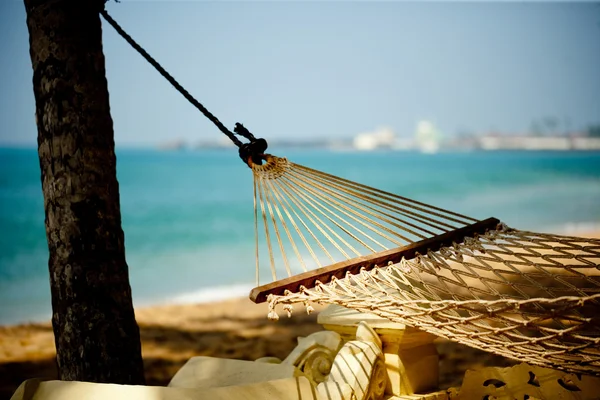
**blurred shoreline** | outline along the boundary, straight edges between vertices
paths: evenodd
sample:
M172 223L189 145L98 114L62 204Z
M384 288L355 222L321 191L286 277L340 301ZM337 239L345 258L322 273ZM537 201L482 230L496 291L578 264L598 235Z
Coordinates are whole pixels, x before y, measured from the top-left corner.
M403 151L424 153L481 151L485 152L508 151L600 151L600 127L590 127L589 131L517 132L463 132L449 136L441 133L431 121L423 120L418 122L414 133L399 135L390 127L380 127L371 131L362 132L353 136L334 138L327 138L299 139L278 139L268 140L271 148L298 150L316 150L357 152L384 151ZM161 151L181 151L234 150L234 145L225 138L193 142L188 142L182 138L160 143L155 148Z

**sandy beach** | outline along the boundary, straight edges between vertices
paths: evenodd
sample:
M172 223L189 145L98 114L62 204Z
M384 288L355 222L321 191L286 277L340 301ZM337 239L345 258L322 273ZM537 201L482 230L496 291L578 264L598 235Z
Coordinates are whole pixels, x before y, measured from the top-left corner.
M140 328L147 385L166 385L179 368L192 356L207 356L251 360L266 356L285 358L296 345L298 336L305 336L323 329L316 323L319 307L311 316L297 311L290 319L282 315L279 321L273 322L266 319L267 308L265 304L257 305L244 298L220 302L191 305L175 305L150 307L136 310L136 317ZM47 378L57 378L54 339L50 322L45 323L0 327L0 399L8 399L23 380L34 377ZM445 341L440 341L437 348L440 353L440 387L458 386L465 369L483 365L511 365L509 360Z
M248 360L269 356L284 359L296 345L298 336L305 336L323 329L316 323L318 312L324 308L318 306L313 314L307 315L298 308L291 318L281 315L279 320L274 322L267 319L267 304L253 304L246 297L212 303L156 306L136 309L136 318L140 327L146 378L148 385L166 385L179 368L192 356L208 356ZM21 382L30 378L57 378L54 339L51 324L47 322L0 327L0 399L8 399ZM507 366L515 363L510 360L438 338L436 343L440 357L440 389L460 385L463 374L467 369L483 366ZM600 238L599 232L577 236Z

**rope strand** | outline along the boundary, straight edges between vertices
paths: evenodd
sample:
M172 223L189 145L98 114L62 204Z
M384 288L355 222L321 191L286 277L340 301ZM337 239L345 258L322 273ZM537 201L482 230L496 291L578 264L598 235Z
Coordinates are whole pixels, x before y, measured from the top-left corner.
M205 116L238 147L242 147L243 143L226 127L209 111L197 100L171 75L143 48L130 36L126 33L122 27L108 14L106 10L101 10L100 13L103 17L117 32L123 38L170 83L176 89L193 105Z

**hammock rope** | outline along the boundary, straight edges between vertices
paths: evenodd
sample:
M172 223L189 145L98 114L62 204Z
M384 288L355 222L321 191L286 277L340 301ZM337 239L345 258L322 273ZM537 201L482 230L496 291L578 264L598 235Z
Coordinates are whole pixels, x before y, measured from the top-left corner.
M255 218L255 232L259 232L258 225L260 219L264 230L265 243L268 251L270 274L274 280L291 277L299 271L305 272L331 264L412 244L444 234L450 235L479 221L472 218L353 182L290 162L286 159L267 155L263 165L252 164L256 192L255 199L255 215L261 214L262 218ZM295 264L301 269L291 267L288 252L296 256ZM286 271L276 269L277 259L284 265Z
M232 133L221 121L196 99L155 59L139 44L111 17L105 9L101 9L100 13L105 20L114 28L117 33L151 65L181 94L208 119L239 148L239 154L241 159L246 163L249 158L254 158L255 162L260 162L260 156L265 153L268 146L266 140L261 138L255 138L253 134L240 123L237 122ZM236 136L236 134L249 140L248 144L241 142Z
M256 302L267 301L270 319L277 319L276 307L281 305L290 316L293 304L300 303L310 312L312 303L336 304L403 323L466 345L529 363L573 372L600 375L600 240L527 232L510 228L494 218L482 221L353 182L290 162L267 154L263 165L252 165L254 184L260 194L255 200L255 232L265 232L257 241L256 254L268 255L272 282L256 287L249 297ZM289 266L302 266L296 270Z

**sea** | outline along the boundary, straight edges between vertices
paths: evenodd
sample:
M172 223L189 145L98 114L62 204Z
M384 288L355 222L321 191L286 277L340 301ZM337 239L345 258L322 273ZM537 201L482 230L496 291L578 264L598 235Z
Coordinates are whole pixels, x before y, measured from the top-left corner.
M233 149L196 151L163 151L144 149L117 149L117 169L126 252L135 307L158 304L204 302L248 295L254 283L254 239L252 174ZM571 235L600 230L600 152L442 152L435 154L422 154L414 152L339 152L320 150L273 150L273 153L304 165L479 219L495 217L514 228ZM36 149L0 148L0 325L49 320L51 315L47 246L44 224L44 210L39 167Z

